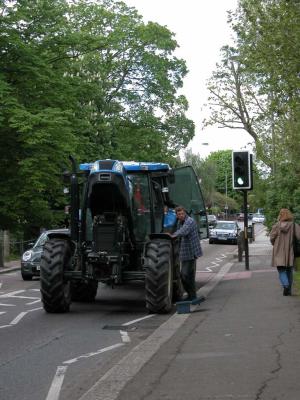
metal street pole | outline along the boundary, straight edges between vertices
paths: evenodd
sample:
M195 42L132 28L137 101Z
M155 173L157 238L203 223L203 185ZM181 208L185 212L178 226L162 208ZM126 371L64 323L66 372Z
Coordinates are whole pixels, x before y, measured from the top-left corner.
M227 170L225 173L225 195L226 199L225 210L225 217L226 221L228 218L228 214L227 216L228 211L227 196L228 191L227 186Z
M248 216L247 197L247 190L243 190L244 202L244 230L245 248L245 269L248 270L249 270L249 255L248 236Z

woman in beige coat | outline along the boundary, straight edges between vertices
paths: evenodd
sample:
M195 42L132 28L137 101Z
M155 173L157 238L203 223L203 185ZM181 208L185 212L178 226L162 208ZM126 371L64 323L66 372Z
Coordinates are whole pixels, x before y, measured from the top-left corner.
M286 296L291 295L291 291L293 280L294 255L293 244L295 235L298 240L300 240L300 226L294 223L294 218L292 213L286 208L281 209L278 217L278 221L272 228L270 235L270 240L273 246L272 265L278 269L280 283L283 287L283 295Z

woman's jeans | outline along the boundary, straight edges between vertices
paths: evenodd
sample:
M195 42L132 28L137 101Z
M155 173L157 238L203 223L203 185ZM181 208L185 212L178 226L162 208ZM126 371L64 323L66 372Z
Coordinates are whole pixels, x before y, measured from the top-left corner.
M279 279L283 287L287 287L291 288L293 281L293 267L282 267L278 266L277 268L279 275Z
M181 261L181 276L182 284L184 288L188 295L188 297L192 299L196 297L196 287L195 283L196 265L196 259L192 260L189 260Z

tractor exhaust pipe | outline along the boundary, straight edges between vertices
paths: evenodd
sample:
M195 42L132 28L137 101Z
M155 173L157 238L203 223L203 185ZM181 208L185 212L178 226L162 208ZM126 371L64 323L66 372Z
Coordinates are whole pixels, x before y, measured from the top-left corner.
M75 241L77 242L79 238L79 187L77 175L77 164L74 158L70 155L69 158L72 164L72 172L70 180L70 192L71 202L70 206L71 210L70 216L71 216L70 226L71 236L71 240Z

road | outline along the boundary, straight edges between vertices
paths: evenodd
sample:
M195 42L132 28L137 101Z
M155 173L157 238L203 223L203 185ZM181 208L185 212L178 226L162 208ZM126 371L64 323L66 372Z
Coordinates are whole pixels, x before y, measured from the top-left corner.
M99 286L95 304L72 303L71 312L66 314L46 314L40 302L39 279L28 282L23 281L19 271L0 275L0 400L57 400L78 399L107 371L136 346L141 343L163 323L168 319L170 315L149 315L145 309L143 284L137 283L112 289L104 285ZM209 245L207 241L202 241L204 256L197 262L197 288L205 285L220 269L223 265L231 261L236 251L236 246L219 244Z

